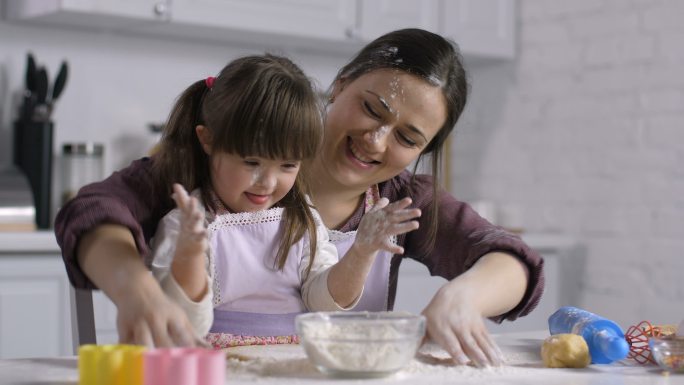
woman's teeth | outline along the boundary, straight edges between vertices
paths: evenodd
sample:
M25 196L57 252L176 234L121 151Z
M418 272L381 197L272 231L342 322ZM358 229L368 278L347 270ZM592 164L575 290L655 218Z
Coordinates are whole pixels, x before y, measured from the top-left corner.
M351 141L350 144L350 150L353 156L357 159L365 163L373 164L375 163L379 163L373 159L365 157L355 146L353 141Z

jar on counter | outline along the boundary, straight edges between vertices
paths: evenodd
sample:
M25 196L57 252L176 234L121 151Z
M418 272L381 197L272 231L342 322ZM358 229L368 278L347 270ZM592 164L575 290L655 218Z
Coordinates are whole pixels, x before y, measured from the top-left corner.
M63 204L75 196L79 189L86 185L103 179L104 167L103 159L104 147L101 143L65 143L62 147L62 186L61 203Z

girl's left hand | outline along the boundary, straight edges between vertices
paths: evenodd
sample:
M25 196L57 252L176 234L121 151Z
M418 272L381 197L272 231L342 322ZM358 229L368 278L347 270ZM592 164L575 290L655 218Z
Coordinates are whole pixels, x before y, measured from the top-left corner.
M358 228L355 242L353 247L362 254L370 254L382 249L397 254L403 254L404 248L391 242L390 237L412 231L418 228L420 224L415 220L411 220L421 216L421 210L416 208L406 209L413 201L407 197L389 204L389 200L383 197L378 202L370 211L363 216Z

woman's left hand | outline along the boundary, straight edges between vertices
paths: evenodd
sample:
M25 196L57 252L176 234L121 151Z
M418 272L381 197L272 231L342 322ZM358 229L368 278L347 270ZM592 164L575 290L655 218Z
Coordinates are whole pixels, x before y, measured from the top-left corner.
M449 353L457 364L464 365L471 361L479 367L490 365L498 366L502 364L503 358L501 351L493 340L486 327L482 313L477 307L469 293L468 288L456 281L452 281L441 288L436 294L422 313L426 318L426 337L439 345Z

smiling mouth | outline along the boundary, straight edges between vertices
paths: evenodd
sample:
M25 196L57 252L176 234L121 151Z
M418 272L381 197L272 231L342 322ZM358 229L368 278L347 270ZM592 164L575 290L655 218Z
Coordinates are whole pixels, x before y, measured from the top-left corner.
M351 137L347 137L347 146L349 154L356 160L366 165L371 165L380 164L381 162L375 160L364 156L362 152L356 147Z
M248 200L255 204L260 205L264 204L268 201L269 197L268 195L260 195L249 193L250 192L246 192L244 193Z

